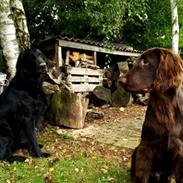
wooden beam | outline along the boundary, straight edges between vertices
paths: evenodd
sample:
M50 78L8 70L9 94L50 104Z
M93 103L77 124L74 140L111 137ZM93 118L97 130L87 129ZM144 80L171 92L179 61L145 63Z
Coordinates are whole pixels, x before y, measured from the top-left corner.
M57 62L57 66L58 68L62 66L63 66L63 61L62 54L62 50L61 45L60 47L58 43L56 43L55 46L55 57Z
M97 77L90 77L86 75L82 76L74 76L70 75L67 77L67 81L73 83L79 83L77 82L84 83L98 83L96 84L101 83L102 83L103 79L103 78L99 76Z
M101 84L95 84L83 83L85 84L80 83L78 84L72 84L71 86L71 90L75 92L92 92L96 86L103 85Z
M66 53L65 65L68 66L69 64L69 59L70 51L68 49Z
M97 52L95 50L93 53L94 63L94 65L97 65Z
M58 46L58 65L59 67L63 66L63 62L62 53L62 47L60 46Z
M94 69L86 68L73 67L69 67L68 69L67 67L67 72L68 74L77 75L87 75L96 76L103 75L103 70L99 69L95 70Z
M74 42L72 41L58 40L59 44L59 46L73 48L85 50L98 52L111 54L115 55L126 56L131 56L138 57L141 53L132 52L128 51L119 51L106 48L95 46L90 45L81 43Z

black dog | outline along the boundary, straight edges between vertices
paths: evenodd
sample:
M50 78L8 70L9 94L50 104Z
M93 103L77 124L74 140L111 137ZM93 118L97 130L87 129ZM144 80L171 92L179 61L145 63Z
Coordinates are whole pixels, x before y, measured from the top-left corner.
M47 68L46 65L47 59L40 50L36 49L26 50L19 55L16 67L16 72L15 76L11 81L8 86L0 96L0 159L3 160L11 158L13 153L20 148L25 147L36 157L46 157L50 154L41 152L39 145L36 138L36 129L39 125L39 122L43 119L46 109L47 103L46 96L43 92L41 87L45 77Z

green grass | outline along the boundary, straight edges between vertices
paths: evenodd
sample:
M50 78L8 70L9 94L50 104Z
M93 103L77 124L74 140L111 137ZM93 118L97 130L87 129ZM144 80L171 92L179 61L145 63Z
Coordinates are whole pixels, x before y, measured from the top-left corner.
M79 157L74 157L72 160L68 161L63 160L57 163L56 167L55 165L56 170L54 174L55 177L58 182L66 182L64 183L71 182L79 182L88 183L93 182L97 183L114 182L125 183L129 182L128 179L129 175L128 177L127 169L123 169L116 164L114 163L106 163L104 160L100 159L87 158L82 156L77 156Z
M112 158L112 155L110 161L104 158L100 151L100 146L95 145L91 146L92 143L79 141L72 139L70 133L64 133L63 135L59 135L50 127L41 132L39 136L39 142L45 145L44 146L43 151L50 152L51 156L48 158L31 158L25 151L25 156L28 156L28 159L24 162L15 162L11 164L1 161L0 162L0 183L106 183L110 182L115 183L129 183L129 168L126 166L122 167L119 162Z
M99 159L95 157L86 157L83 155L79 155L71 158L67 159L62 158L53 163L48 159L44 158L40 159L34 159L30 162L16 163L11 164L3 163L0 164L0 183L5 183L3 182L12 183L46 183L44 182L53 183L105 183L109 182L122 183L128 183L128 177L129 179L128 170L129 169L120 167L117 163L112 162L108 163L103 159Z

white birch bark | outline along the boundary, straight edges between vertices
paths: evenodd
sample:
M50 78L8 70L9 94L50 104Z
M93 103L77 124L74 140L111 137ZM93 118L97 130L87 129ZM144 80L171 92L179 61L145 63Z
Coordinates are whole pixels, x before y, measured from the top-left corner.
M8 70L7 73L9 74L10 80L15 74L16 69L15 68L17 60L19 53L19 48L16 36L16 32L14 24L14 22L11 17L10 15L11 15L10 7L9 6L10 0L1 0L0 15L0 42L1 46L3 49L3 54L6 61L6 65L8 66Z
M178 15L177 4L177 0L170 0L171 8L172 25L172 49L177 53L178 53L179 45L179 30Z
M14 23L16 30L16 35L19 42L20 51L21 50L23 50L27 48L30 48L30 38L28 29L27 24L27 20L26 18L24 9L21 0L10 0L10 6L12 13L12 17L14 21Z

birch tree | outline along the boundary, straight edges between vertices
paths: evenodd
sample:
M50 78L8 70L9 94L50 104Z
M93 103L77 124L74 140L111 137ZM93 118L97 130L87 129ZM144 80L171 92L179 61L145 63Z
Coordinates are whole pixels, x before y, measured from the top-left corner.
M0 45L2 48L3 55L5 59L6 64L8 68L7 73L10 79L15 75L16 68L15 70L15 68L20 49L24 48L29 47L29 38L28 31L26 27L27 26L26 21L24 10L20 0L1 0L0 7Z
M178 53L179 45L179 30L178 15L177 4L177 0L170 0L171 8L172 25L172 49L177 53Z
M30 38L28 29L27 24L27 20L25 14L24 8L22 3L21 0L10 0L10 6L12 14L12 19L13 19L16 30L16 36L19 43L19 47L21 51L27 48L30 48Z
M0 19L0 44L3 50L3 54L8 68L8 73L10 78L12 78L13 77L15 73L15 69L17 58L19 53L19 49L18 42L16 36L16 32L14 24L14 22L10 16L11 14L9 3L9 0L1 0L1 4Z

